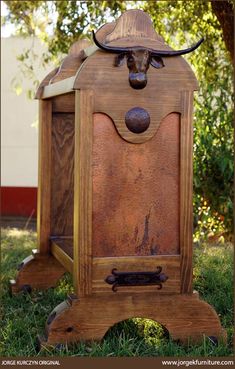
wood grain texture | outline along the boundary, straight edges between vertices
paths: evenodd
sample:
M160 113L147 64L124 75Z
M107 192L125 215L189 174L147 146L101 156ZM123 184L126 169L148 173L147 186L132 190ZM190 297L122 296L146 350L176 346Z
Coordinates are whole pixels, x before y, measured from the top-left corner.
M51 156L51 150L52 120L52 107L50 99L46 101L42 100L39 104L39 162L38 185L37 213L37 224L38 246L41 254L49 253L50 249L49 240L51 229L51 163L52 165Z
M192 293L192 253L193 241L192 237L193 227L193 201L192 197L193 191L193 165L192 161L193 157L193 123L192 119L193 109L193 93L189 91L183 91L181 95L182 101L181 131L180 143L180 173L181 171L180 180L180 242L181 264L181 293Z
M41 99L43 96L44 87L75 75L83 62L85 58L91 55L94 51L90 48L96 46L86 39L82 39L75 42L71 47L68 54L62 62L60 66L56 68L47 75L40 84L35 95L35 99ZM106 24L97 31L97 38L100 42L104 42L106 37L114 28L116 22Z
M112 298L114 293L112 290L112 286L105 282L106 277L110 275L113 268L116 268L120 272L138 272L136 271L145 272L151 272L156 270L157 266L162 266L162 272L168 276L168 280L162 284L162 289L160 289L156 286L148 286L118 287L116 292L120 295L133 293L133 292L142 294L147 292L151 292L155 294L176 293L180 293L180 255L177 256L167 256L135 257L117 257L93 258L92 281L92 290L93 294L97 294L97 296L104 293L110 293L110 298Z
M179 254L179 114L170 114L161 124L157 134L148 142L141 144L128 144L117 135L114 125L110 118L102 114L94 114L93 163L93 253L93 257L115 256L146 255Z
M50 288L55 287L58 281L66 271L64 267L50 254L42 254L33 250L32 255L24 259L19 265L16 280L11 280L11 290L12 294L16 294L21 291L24 287L26 285L30 286L33 289L38 289L42 290Z
M47 75L40 84L35 95L35 99L41 99L43 96L44 87L54 83L70 77L76 75L77 72L82 63L83 63L84 59L94 53L91 48L96 46L86 39L82 39L75 42L71 47L68 54L62 62L60 66L56 68ZM97 31L97 38L100 42L104 42L106 37L114 28L116 23L112 22L104 25Z
M71 249L67 247L65 242L52 242L51 247L51 252L52 254L55 258L66 270L72 274L73 272L73 256L68 254L71 254ZM72 251L73 253L73 248Z
M163 42L163 38L155 32L153 24L151 19L148 14L136 9L131 9L133 10L128 10L119 17L116 22L115 26L112 31L105 38L105 43L109 43L117 39L129 38L138 37L151 39L155 39Z
M180 92L172 90L162 91L157 104L156 101L156 96L151 96L141 95L135 90L131 89L128 94L120 94L115 97L115 102L112 94L107 91L102 90L95 95L94 102L95 106L94 111L99 112L103 112L111 117L114 122L118 132L122 138L129 142L136 143L141 143L146 141L153 137L157 130L163 118L172 112L181 112ZM125 123L125 115L131 108L136 107L144 107L150 115L151 125L145 132L137 134L128 130ZM74 103L73 92L71 92L71 85L67 91L67 89L63 90L63 94L56 96L57 92L50 94L48 90L55 87L61 83L59 81L58 83L47 87L45 91L47 97L54 96L52 100L53 108L53 112L74 112L75 108ZM61 89L59 86L58 93L61 93Z
M116 24L115 20L114 22L108 23L105 24L100 27L96 32L96 36L99 42L104 43L106 43L106 38L114 29L116 25Z
M56 74L50 79L49 84L52 84L75 75L78 69L81 65L83 62L83 55L82 50L87 47L91 45L91 42L87 39L82 39L77 41L71 46L71 47L69 51L68 56L65 57L60 66Z
M183 57L163 58L165 67L157 69L150 66L147 72L148 84L143 90L134 90L129 83L129 72L126 62L120 67L114 67L115 54L89 49L83 52L85 45L79 41L73 45L58 72L54 70L45 78L38 89L37 96L45 100L40 101L38 227L40 253L27 258L21 266L16 281L12 282L12 293L18 292L25 283L37 288L47 288L54 285L66 269L72 273L76 295L56 307L47 321L45 345L102 339L108 329L118 322L133 317L141 317L155 320L165 326L172 338L186 342L189 338L194 342L202 341L205 335L226 339L226 335L213 308L192 293L192 163L193 137L192 116L193 92L198 86L195 76ZM97 33L97 38L108 45L129 47L137 45L162 50L172 50L154 30L150 18L140 10L131 10L123 14L117 21L104 26ZM139 287L119 287L115 294L104 280L115 267L119 272L154 271L159 265L168 277L160 291L155 286ZM125 114L134 107L146 109L150 117L150 126L145 132L138 134L129 131L125 124ZM70 239L54 240L50 246L49 238L52 234L72 237Z
M113 95L103 90L95 96L95 112L103 112L109 116L113 121L120 136L127 141L133 143L142 143L147 141L154 137L163 119L172 112L181 112L180 97L180 93L172 90L167 91L163 90L161 92L161 96L157 97L154 95L139 94L137 90L131 89L128 94L121 93L115 97L115 104L113 100ZM150 125L148 129L141 133L132 133L127 127L125 123L125 114L134 107L144 108L150 114Z
M55 316L51 323L46 325L46 341L42 342L43 345L54 345L58 343L70 343L78 341L98 341L102 339L110 327L119 322L133 317L148 318L154 320L162 325L168 330L170 335L173 340L179 340L187 345L189 338L192 343L203 342L205 336L214 336L226 341L226 331L222 328L215 310L209 305L199 299L197 295L157 295L150 293L122 295L122 299L118 293L111 298L109 294L95 297L94 296L78 299L74 297L67 302L61 304L51 313L51 317Z
M62 238L64 237L59 237L56 239L52 240L52 244L54 244L62 249L62 251L68 255L70 259L74 260L73 259L73 237L67 236L69 237Z
M75 159L74 178L75 182L74 187L74 274L75 293L81 296L91 293L91 288L92 256L92 149L93 127L92 117L93 109L93 92L89 90L85 90L81 91L76 91L75 96Z
M74 114L66 113L53 113L52 124L52 147L51 170L52 171L51 178L51 235L73 235L73 212L74 190L74 135L75 131L74 126Z
M165 67L161 69L155 69L151 65L147 73L148 81L147 86L142 90L135 90L130 87L128 79L129 72L126 63L120 67L114 67L115 54L111 54L99 50L85 60L77 72L73 86L71 81L64 80L62 84L57 84L45 87L43 97L46 98L57 94L69 92L73 89L93 89L95 92L95 112L103 112L110 116L114 122L121 137L129 142L138 143L144 142L153 137L157 130L162 119L172 112L181 112L180 95L180 91L185 89L194 90L198 87L195 77L191 69L187 63L182 57L164 58ZM139 10L124 13L120 18L115 25L108 25L109 33L105 35L105 26L98 31L97 35L101 34L103 41L111 45L120 46L132 46L136 44L157 49L172 50L169 46L163 43L161 38L156 34L148 16ZM148 130L140 134L130 132L126 126L124 120L125 114L133 107L145 108L149 112L151 119L151 124Z
M124 94L133 90L128 81L129 72L126 63L119 67L114 66L115 54L109 53L99 50L85 60L76 76L74 84L74 89L89 88L100 89L104 91L108 88L110 89L110 83L112 80L112 93L121 92ZM186 61L182 56L178 56L170 58L163 58L165 67L158 69L151 66L147 72L148 82L145 88L136 92L143 96L147 90L150 96L160 97L162 89L166 90L171 89L178 90L183 87L184 89L188 88L194 90L198 88L198 85L194 75L190 67ZM143 39L143 43L146 47L153 48L161 48L164 50L172 50L170 47L160 42L147 39ZM120 46L121 43L123 47L132 46L136 45L136 40L129 40L120 40L114 41L109 44L111 46Z
M44 91L44 87L52 84L75 75L77 71L83 62L84 56L83 49L91 45L90 41L86 39L82 39L74 43L70 48L68 55L65 57L60 66L56 68L47 75L40 84L37 90L35 97L37 99L42 99Z
M74 91L69 93L56 96L52 98L52 109L53 113L75 113L75 93Z
M98 50L95 54L86 59L76 77L74 84L74 89L81 89L92 88L95 93L95 112L102 112L110 116L114 123L120 136L129 142L136 143L142 143L152 138L156 133L162 119L172 112L181 112L180 93L181 90L193 90L197 89L197 83L194 75L190 67L182 57L166 58L164 60L165 67L161 69L156 69L150 66L147 74L148 82L146 87L141 90L135 90L129 84L129 73L126 62L120 67L114 67L115 54L106 53ZM151 121L149 129L142 133L138 134L129 131L125 124L125 114L134 107L138 107L143 108L148 111ZM158 41L143 38L145 46L154 47L159 47L163 45L165 49L170 48ZM128 46L128 40L122 40L123 46ZM118 40L110 44L117 44Z

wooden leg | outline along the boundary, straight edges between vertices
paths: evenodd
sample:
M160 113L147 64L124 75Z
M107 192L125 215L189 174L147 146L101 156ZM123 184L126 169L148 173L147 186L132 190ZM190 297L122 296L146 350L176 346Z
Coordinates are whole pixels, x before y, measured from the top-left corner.
M40 254L37 250L33 250L32 255L23 260L18 267L18 272L16 280L10 280L10 286L12 294L15 294L23 290L29 292L33 289L46 289L55 286L57 282L62 276L66 271L62 265L50 254Z
M185 295L163 295L159 296L147 294L126 296L117 293L112 295L99 297L91 296L79 299L73 296L55 308L48 318L46 325L46 339L41 341L41 345L46 346L55 345L61 343L70 343L78 341L100 341L111 326L125 319L136 317L148 318L162 324L168 331L172 339L187 343L189 339L195 343L202 341L204 336L212 336L218 339L226 340L226 332L221 326L218 316L212 307L205 302L199 299L197 294Z

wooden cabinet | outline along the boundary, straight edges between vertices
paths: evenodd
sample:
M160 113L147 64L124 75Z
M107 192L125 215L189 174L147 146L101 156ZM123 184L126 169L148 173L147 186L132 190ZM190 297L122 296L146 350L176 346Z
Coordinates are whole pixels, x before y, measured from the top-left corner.
M148 16L140 10L126 11L115 23L104 25L96 34L96 47L83 40L75 43L59 69L50 73L40 85L36 96L40 101L40 134L38 212L38 252L28 260L24 261L16 281L12 282L12 292L17 292L27 283L33 288L47 288L54 285L66 270L72 273L75 293L69 300L55 309L48 319L46 327L46 343L51 344L81 340L101 339L110 326L121 320L136 316L154 319L164 325L174 339L199 341L206 335L226 338L214 309L200 299L192 290L192 208L193 92L199 87L189 64L179 55L170 55L173 51L155 32Z

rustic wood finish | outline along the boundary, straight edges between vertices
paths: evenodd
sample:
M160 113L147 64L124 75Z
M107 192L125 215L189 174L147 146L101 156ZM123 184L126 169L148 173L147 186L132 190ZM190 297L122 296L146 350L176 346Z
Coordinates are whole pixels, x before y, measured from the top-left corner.
M71 236L61 236L63 237L54 238L52 241L52 248L54 247L53 245L55 245L60 248L63 252L64 253L73 261L73 237Z
M93 92L89 90L84 90L82 91L76 91L75 96L75 157L74 180L74 274L74 279L75 291L80 297L91 293L91 289L92 251L92 147L93 125L92 119L93 107Z
M106 39L109 34L112 33L116 26L116 22L114 21L115 22L107 23L102 26L97 30L96 34L98 41L102 42L106 42Z
M148 73L148 84L141 92L130 87L128 80L128 70L126 66L118 67L114 67L111 59L107 52L98 51L85 61L75 80L74 85L74 89L91 88L98 92L95 94L94 109L95 112L104 112L111 117L114 122L120 136L129 142L136 143L141 143L146 141L153 137L157 130L163 118L171 112L181 112L181 104L180 97L181 89L196 89L197 85L195 78L185 61L181 57L172 58L174 61L166 59L165 66L160 71L150 67ZM143 108L148 111L151 121L149 128L145 132L137 134L129 131L125 124L125 113L135 107ZM95 73L97 67L104 71L102 75ZM109 93L110 80L112 80L112 94ZM91 85L88 81L92 81Z
M51 255L44 255L40 253L36 250L33 250L32 255L23 260L18 269L16 280L11 280L10 285L12 294L16 294L21 291L28 286L33 289L47 289L51 287L55 287L58 281L66 271L62 265Z
M110 299L114 293L112 290L112 286L105 282L105 278L110 275L113 268L115 268L121 272L134 272L141 271L139 272L155 271L158 265L162 267L162 272L168 276L168 280L163 283L162 289L158 289L157 286L146 286L120 287L116 293L120 295L125 294L138 293L142 294L146 292L152 292L153 294L180 293L180 256L159 256L145 257L147 256L135 257L117 257L93 258L92 279L92 292L98 296L103 293L110 293Z
M180 170L181 174L180 179L180 242L181 264L181 293L192 293L192 250L193 244L192 240L193 224L193 201L192 197L193 187L193 165L192 161L193 157L193 124L192 119L193 93L190 91L182 91L181 97L182 99L182 106L180 148L180 164L181 162Z
M120 136L127 141L133 143L143 143L154 137L163 119L172 112L181 112L180 97L179 92L172 91L171 95L168 91L161 90L161 95L157 99L157 104L156 101L156 96L148 97L148 91L144 95L139 95L138 91L130 88L131 90L126 94L120 95L114 105L111 96L106 92L102 91L95 97L95 112L105 112L113 121ZM150 114L150 126L145 132L139 133L132 133L127 127L125 123L125 116L128 111L134 107L143 107Z
M87 47L91 44L89 40L85 39L77 41L73 44L69 51L69 53L62 62L59 68L57 73L50 79L49 84L53 84L54 83L75 75L78 69L81 65L83 61L83 55L82 50Z
M66 269L73 274L75 295L56 307L48 319L46 327L46 340L41 342L44 346L86 340L101 340L111 326L120 321L134 317L150 318L164 325L172 337L186 343L188 339L198 342L203 340L203 335L226 339L226 335L213 308L192 293L192 162L193 134L192 119L193 91L198 89L198 83L190 67L182 57L163 58L164 67L158 70L150 66L147 72L147 87L138 91L129 85L129 70L126 63L119 67L114 66L115 54L97 50L86 41L79 41L73 45L58 70L52 71L40 84L36 97L40 98L39 157L38 224L39 253L26 259L21 266L16 280L11 283L13 293L19 292L25 284L30 284L32 288L47 288L54 285ZM97 39L106 45L127 47L139 46L168 51L172 50L155 31L149 17L140 10L132 10L126 12L115 22L103 26L97 33ZM155 286L117 286L117 292L113 292L112 286L105 281L115 267L118 272L155 272L158 266L162 267L162 273L168 276L160 290ZM150 118L149 127L141 133L130 132L125 123L126 112L134 108L145 109Z
M74 189L74 114L64 113L53 113L52 124L52 152L51 167L52 173L51 196L51 235L69 235L73 234L73 211Z
M101 89L94 97L94 112L105 112L114 122L120 136L129 142L136 143L141 143L148 140L154 136L163 118L172 112L181 112L181 102L180 95L181 91L176 91L171 88L167 90L162 86L162 90L157 103L155 94L149 97L149 94L147 90L147 95L139 95L138 91L131 89L122 95L118 96L114 104L113 97L107 92L108 86L105 90ZM44 98L53 97L53 110L63 112L73 112L75 109L73 97L70 100L68 96L72 96L72 81L66 80L46 87L44 94ZM144 107L150 114L151 123L149 127L145 132L137 134L132 132L126 127L125 120L125 114L135 106ZM64 93L64 95L56 96L62 93ZM64 96L64 100L62 103L63 97Z
M69 255L70 249L71 248L66 248L64 241L62 248L60 242L56 241L58 242L52 242L51 247L51 252L52 254L68 272L73 273L73 261L72 256Z
M179 295L175 294L167 295L157 295L150 293L122 295L115 293L111 299L109 294L98 297L87 297L80 300L73 297L67 302L60 304L52 313L55 317L50 324L46 324L46 332L47 340L40 342L42 346L54 345L58 343L69 343L81 340L86 341L101 340L110 327L119 322L130 318L137 317L148 318L156 321L164 326L169 332L172 339L181 341L186 344L190 341L196 343L202 342L205 336L214 336L225 341L226 333L221 326L217 315L212 307L205 302L198 299L198 295Z
M133 256L129 257L106 257L100 258L94 257L92 260L92 294L100 295L102 293L108 293L113 294L112 287L105 282L105 278L110 275L113 268L116 268L120 271L134 272L137 271L155 271L158 265L162 267L162 272L168 276L168 280L163 285L162 289L158 290L156 286L134 287L126 287L118 289L118 294L139 293L148 292L164 294L167 293L180 293L180 255L172 256L160 256L148 257L144 256L140 257ZM53 255L64 267L68 271L72 273L73 271L73 239L57 239L52 242L51 251Z
M62 62L60 66L56 68L46 76L40 84L36 93L35 98L40 99L42 98L43 94L44 87L75 75L76 74L84 59L90 56L96 51L97 47L91 44L89 40L85 39L82 39L75 42L71 47L68 55ZM103 42L108 34L114 29L116 22L111 23L107 24L100 28L97 33L97 39L101 42Z
M49 253L49 238L51 230L51 163L51 146L52 124L52 106L51 101L40 101L39 112L39 163L38 186L38 193L37 220L37 225L38 243L39 249L41 254Z
M66 94L56 96L51 99L52 101L52 109L53 113L75 113L75 93L74 91Z
M164 42L163 38L155 32L151 18L145 13L140 10L129 10L121 15L115 23L115 27L109 32L105 38L105 42L109 43L118 39L131 38L139 37L148 39L159 40L160 42ZM109 25L110 29L111 28L109 23L106 27Z

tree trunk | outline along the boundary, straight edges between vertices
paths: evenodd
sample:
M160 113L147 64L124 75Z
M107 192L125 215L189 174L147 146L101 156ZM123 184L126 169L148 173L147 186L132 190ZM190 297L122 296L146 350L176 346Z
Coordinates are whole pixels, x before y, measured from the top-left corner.
M212 9L218 20L221 26L223 33L225 44L230 54L232 61L234 61L234 10L233 6L232 1L227 0L223 1L219 1L213 0L211 2Z

